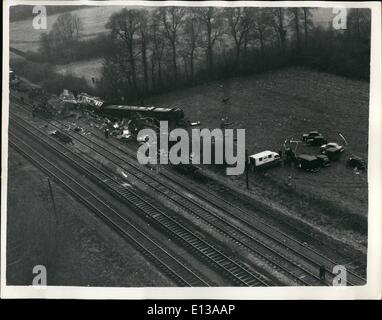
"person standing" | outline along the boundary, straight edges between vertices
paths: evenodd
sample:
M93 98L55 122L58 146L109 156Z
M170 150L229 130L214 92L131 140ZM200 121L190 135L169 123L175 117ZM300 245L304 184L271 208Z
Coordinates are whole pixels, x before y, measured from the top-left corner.
M321 281L325 282L326 269L324 265L321 265L319 269L319 276Z

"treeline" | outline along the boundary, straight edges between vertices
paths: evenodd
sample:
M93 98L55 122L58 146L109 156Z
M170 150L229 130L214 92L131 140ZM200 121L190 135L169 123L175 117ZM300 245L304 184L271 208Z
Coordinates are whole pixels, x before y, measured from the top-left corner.
M148 10L136 9L123 9L111 16L106 26L109 31L110 46L105 55L102 78L98 83L98 92L109 99L136 100L148 95L199 82L258 72L293 65L298 65L359 79L369 79L370 38L370 11L366 9L351 9L348 13L346 30L334 30L330 24L326 29L315 26L312 20L313 8L206 8L163 7Z
M97 36L85 40L81 39L81 35L83 28L82 22L76 14L67 12L59 16L48 33L46 32L41 34L39 41L39 50L36 52L30 51L26 52L27 59L36 62L47 62L57 64L65 64L70 62L90 59L107 55L111 47L111 40L109 36L105 34L101 34Z
M25 54L28 60L36 62L47 62L55 64L66 64L75 61L87 60L102 57L108 54L112 47L110 37L105 34L100 34L92 38L80 41L79 39L63 41L55 41L51 33L47 34L43 33L40 38L39 50L37 52L33 51L27 51Z
M266 8L162 7L145 9L123 9L110 17L106 27L109 31L105 34L85 40L81 37L82 22L75 13L65 13L59 16L49 32L41 35L38 53L28 53L28 59L37 62L64 63L101 57L105 58L102 73L95 89L98 94L110 100L137 101L146 96L201 82L255 73L293 65L303 66L348 77L367 80L369 76L370 44L370 9L349 9L347 19L347 30L334 30L331 23L325 28L314 25L312 17L314 8Z
M27 60L16 59L11 61L11 66L15 69L17 73L33 82L40 84L46 91L56 94L61 93L64 88L74 91L82 91L95 94L94 88L89 85L84 77L78 77L71 75L65 75L57 73L55 69L56 65L61 63L65 63L92 58L96 56L103 56L105 53L102 48L108 49L107 43L110 38L106 35L102 35L84 41L80 41L80 37L82 29L82 23L76 14L66 12L58 16L49 33L42 33L39 40L39 50L36 52L32 51L22 52L14 48L10 49L15 53L25 58ZM73 6L72 10L78 8L78 6Z

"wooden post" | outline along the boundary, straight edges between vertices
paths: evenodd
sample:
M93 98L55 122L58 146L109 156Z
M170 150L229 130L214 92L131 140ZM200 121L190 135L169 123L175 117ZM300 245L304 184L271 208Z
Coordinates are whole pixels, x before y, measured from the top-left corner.
M47 181L48 179L48 185L51 199L52 199L54 214L56 220L57 222L57 214L56 207L54 199L53 192L50 180L48 177Z
M249 173L250 165L248 151L246 148L245 153L245 164L246 180L246 186L249 191Z

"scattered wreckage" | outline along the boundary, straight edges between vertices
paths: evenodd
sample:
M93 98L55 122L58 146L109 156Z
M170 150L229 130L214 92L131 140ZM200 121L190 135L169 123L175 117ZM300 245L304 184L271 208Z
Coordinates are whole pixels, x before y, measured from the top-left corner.
M186 127L200 126L200 121L192 121L184 119L184 112L179 108L169 108L120 105L108 104L101 98L84 93L75 95L65 88L59 97L52 95L48 96L40 86L30 84L29 97L34 98L32 112L33 116L37 115L50 116L67 114L71 107L84 107L88 110L94 111L101 116L105 116L105 123L98 128L104 128L105 137L113 136L122 141L135 140L139 143L144 143L147 137L136 137L139 130L146 127L156 128L159 121L165 119L175 121L178 125ZM297 167L310 172L317 172L320 168L329 167L333 161L339 160L346 148L335 142L328 142L324 135L317 130L302 134L302 141L308 146L319 146L319 154L314 155L302 153L297 155L289 148L285 148L284 152L264 151L248 156L248 162L254 171L271 167L278 166L282 163L287 164L293 164ZM366 170L366 164L363 159L352 154L346 161L347 166L357 170ZM58 130L51 134L64 143L73 143L72 139ZM11 69L10 74L11 80L18 84L19 80ZM183 171L192 172L197 169L189 166L184 166ZM73 131L82 132L83 128L77 127Z
M353 155L352 155L348 158L347 162L347 166L355 170L366 170L366 163L363 158Z
M64 143L67 143L74 144L72 138L69 136L57 130L55 130L50 134L54 137L60 141Z

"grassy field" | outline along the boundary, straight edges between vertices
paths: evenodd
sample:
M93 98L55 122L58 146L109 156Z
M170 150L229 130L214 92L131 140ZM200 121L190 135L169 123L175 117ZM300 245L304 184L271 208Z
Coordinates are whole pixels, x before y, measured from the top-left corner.
M258 75L205 84L154 97L144 103L167 106L178 106L183 108L188 118L201 121L202 127L218 128L222 117L227 116L234 123L231 128L246 128L246 146L251 154L265 150L280 150L285 139L293 138L301 140L302 133L312 130L320 130L328 140L344 144L339 134L343 134L349 143L341 160L333 163L331 167L322 169L316 174L308 173L292 168L277 168L269 170L266 175L268 181L273 181L281 185L291 182L295 190L316 200L323 201L323 206L327 206L326 199L348 212L363 216L367 216L367 173L358 174L345 166L346 157L352 152L367 159L368 145L368 124L369 84L332 75L296 68L291 68ZM318 154L318 147L306 147L301 143L296 153ZM226 105L221 101L225 96L230 98ZM273 198L277 199L276 191ZM287 198L287 193L281 196Z
M7 230L7 285L31 285L34 276L32 272L34 265L44 265L47 269L48 285L97 286L124 286L128 287L151 286L169 286L174 285L162 275L134 248L128 243L112 232L96 216L53 181L52 188L54 203L50 194L46 176L23 157L10 148L9 155Z
M106 31L105 25L111 15L112 14L124 8L120 6L105 6L99 7L89 6L89 8L81 9L73 11L81 20L83 25L82 32L82 38L87 38ZM12 46L20 50L27 51L27 50L36 51L38 48L38 40L42 31L33 29L32 24L32 19L17 21L10 23L10 42ZM326 27L329 21L331 21L333 14L329 8L321 8L313 11L313 20L316 25L320 25ZM60 14L54 14L50 15L48 10L48 27L46 31L49 31L59 15Z
M68 64L61 65L57 65L55 68L56 72L63 75L72 75L76 77L84 77L88 84L92 86L92 77L97 78L95 79L100 79L101 75L103 59L99 58L100 59L92 59L90 60L73 62Z

